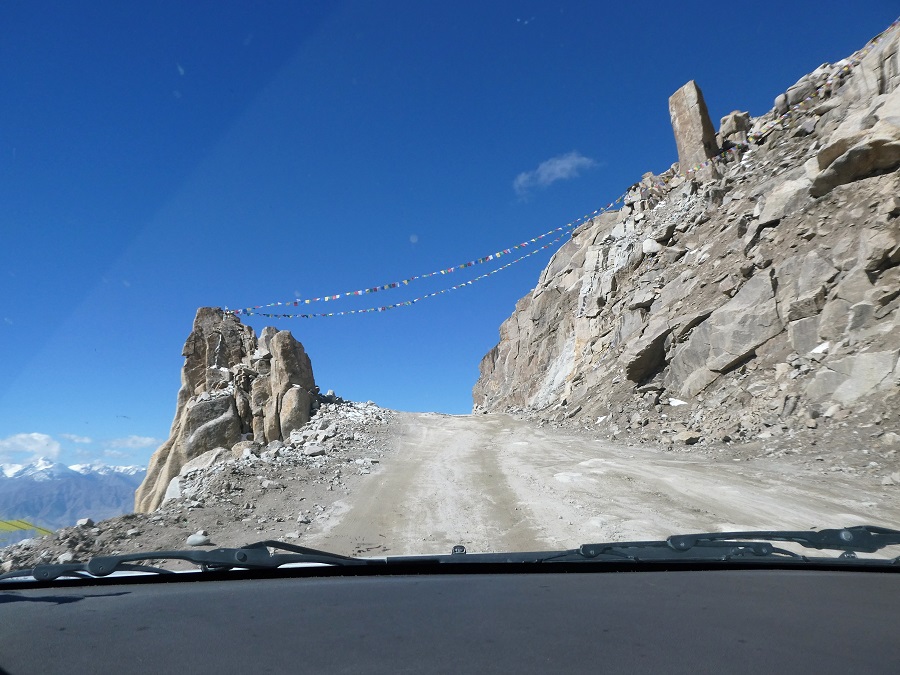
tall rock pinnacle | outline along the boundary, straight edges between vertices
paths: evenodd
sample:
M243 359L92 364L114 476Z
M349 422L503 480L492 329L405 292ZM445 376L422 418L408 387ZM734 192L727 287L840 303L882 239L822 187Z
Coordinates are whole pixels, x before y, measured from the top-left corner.
M715 132L701 90L695 81L691 80L675 92L669 99L669 111L677 146L680 171L686 172L719 153Z
M242 440L252 440L262 443L283 439L309 420L316 387L310 361L302 346L289 332L266 327L258 339L251 327L242 324L238 318L217 308L199 308L183 350L184 362L174 419L168 440L151 456L145 480L135 493L135 510L148 512L157 508L162 501L169 483L185 463L209 450L219 447L230 448Z

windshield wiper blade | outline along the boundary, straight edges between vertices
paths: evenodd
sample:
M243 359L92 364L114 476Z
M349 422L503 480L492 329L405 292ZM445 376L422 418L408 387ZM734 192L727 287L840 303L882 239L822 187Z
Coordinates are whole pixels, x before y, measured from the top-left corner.
M855 559L857 552L874 553L887 546L900 545L900 531L876 526L856 526L846 528L803 531L774 530L768 531L740 531L673 535L662 541L615 542L583 545L573 551L561 552L555 556L548 556L545 561L567 561L581 557L587 559L616 558L634 561L659 560L731 560L739 558L759 557L792 558L798 560L809 560L807 556L775 546L771 542L788 542L812 549L842 550L841 559Z
M85 562L37 565L32 569L17 570L1 575L0 580L30 576L39 581L51 581L61 577L105 577L117 571L131 571L169 574L173 571L147 565L135 565L130 563L145 560L183 560L199 566L202 571L217 571L237 568L250 569L271 569L294 563L316 563L328 565L360 565L383 564L384 560L355 558L272 540L266 540L237 548L222 548L207 550L184 550L152 551L105 556L96 556ZM270 548L289 552L287 553L269 553Z
M892 545L900 545L900 531L876 526L856 526L840 529L825 529L817 531L747 531L672 535L666 541L673 550L686 551L706 542L724 542L741 540L774 541L791 542L807 548L822 550L839 550L848 553L864 552L873 553Z

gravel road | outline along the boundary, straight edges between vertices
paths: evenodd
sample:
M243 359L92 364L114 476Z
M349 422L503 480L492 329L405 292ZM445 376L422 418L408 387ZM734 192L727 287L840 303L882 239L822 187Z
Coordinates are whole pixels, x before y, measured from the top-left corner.
M376 473L330 507L304 537L304 544L348 554L389 555L445 553L458 543L471 552L565 548L588 542L663 538L676 532L740 529L802 529L847 526L861 524L900 525L900 488L881 485L875 477L827 472L807 454L774 458L737 458L727 450L688 454L600 441L589 435L545 427L504 415L453 416L430 413L397 413L398 435L396 449L384 457Z

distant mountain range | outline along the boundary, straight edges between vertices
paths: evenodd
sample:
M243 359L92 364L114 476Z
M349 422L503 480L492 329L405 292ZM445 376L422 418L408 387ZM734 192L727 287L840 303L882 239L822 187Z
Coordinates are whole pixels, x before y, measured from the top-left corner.
M74 525L78 519L88 517L97 521L133 511L135 490L142 481L146 471L144 467L132 466L109 466L102 464L80 464L68 466L42 457L28 464L0 464L0 520L22 519L50 530ZM0 545L6 545L34 534L30 532L18 534L0 534Z

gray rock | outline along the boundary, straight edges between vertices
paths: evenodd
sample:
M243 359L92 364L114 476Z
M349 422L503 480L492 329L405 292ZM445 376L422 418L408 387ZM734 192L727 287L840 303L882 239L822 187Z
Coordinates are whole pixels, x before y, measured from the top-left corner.
M841 299L837 299L825 304L819 318L819 334L822 339L829 340L836 340L842 337L845 329L848 324L850 315L850 303Z
M876 308L874 304L869 302L863 301L855 304L850 307L850 316L846 330L848 332L860 330L873 318Z
M719 132L717 138L719 145L724 148L726 144L739 145L745 145L749 142L747 135L751 128L751 122L749 112L733 111L721 119Z
M751 355L755 348L782 331L783 325L777 311L771 273L763 271L757 274L745 283L739 292L728 302L713 313L708 320L710 328L709 342L710 346L706 366L710 371L725 372Z
M874 272L883 266L900 264L900 235L895 231L881 231L870 229L864 229L860 233L861 260L865 270L869 272Z
M649 255L658 253L663 250L664 246L652 238L646 238L642 243L642 250L645 255Z
M780 285L778 300L786 319L793 321L813 316L819 313L823 307L828 286L838 273L837 269L816 251L812 250L801 258L794 256L779 266L777 275ZM787 310L782 309L786 306Z
M795 127L794 136L799 137L812 135L815 131L817 124L817 119L814 117L807 117Z
M649 308L653 303L655 299L655 295L652 291L646 290L637 292L634 294L628 304L628 309L633 310L643 308Z
M783 93L778 95L774 101L773 107L777 115L784 115L788 110L788 102L787 95Z
M300 428L310 420L311 412L311 402L312 398L307 391L298 386L293 386L283 394L280 413L280 425L282 435L289 437L292 431Z
M243 457L245 451L249 452L250 454L258 456L260 454L262 446L258 443L254 441L248 441L240 441L232 446L231 451L232 457L237 458Z
M759 217L759 227L764 226L781 219L797 210L809 200L809 188L811 184L807 178L803 177L782 182L766 197L765 202Z
M211 545L211 541L206 530L199 530L199 531L191 535L187 538L186 543L189 546L206 546Z
M326 450L322 446L313 444L305 446L302 450L302 454L308 457L312 457L321 456L326 454Z
M826 195L837 186L853 182L880 172L892 170L900 166L900 126L878 122L870 131L860 133L850 138L842 138L820 151L820 165L827 164L812 182L810 193L814 198ZM837 157L829 163L828 159L836 153Z
M626 377L631 381L640 382L656 372L661 366L665 357L665 340L672 329L664 318L656 318L650 322L644 330L640 338L634 342L622 356L625 367Z
M76 521L76 526L82 528L89 528L94 526L94 521L90 518L83 518Z
M204 453L185 463L181 468L179 472L179 476L184 476L191 471L207 468L221 462L223 462L231 457L230 451L223 447L218 447Z
M57 557L57 564L67 564L72 562L75 558L74 554L68 551L61 554Z
M821 343L818 333L818 317L809 317L802 319L790 322L788 326L788 332L791 343L795 351L801 354L805 354L811 351Z
M170 500L180 498L182 494L180 482L180 477L176 475L170 481L163 496L162 503L164 503Z
M835 293L837 297L847 301L851 305L866 299L866 294L872 290L873 286L868 276L862 267L856 267L846 274L837 285L835 289Z
M808 77L804 77L794 85L789 88L786 93L788 107L792 107L803 102L809 97L813 95L815 91L815 85Z
M806 395L813 401L833 400L845 406L884 387L890 387L893 379L893 371L897 362L898 351L887 352L865 353L853 356L849 356L830 362L827 367L821 368L806 388ZM830 416L826 410L825 416Z
M688 430L677 433L673 437L673 441L687 445L692 445L698 443L703 437L697 432Z

